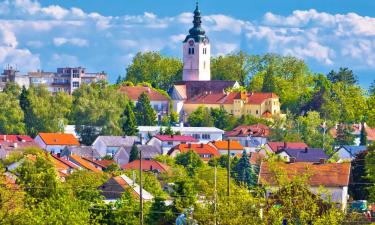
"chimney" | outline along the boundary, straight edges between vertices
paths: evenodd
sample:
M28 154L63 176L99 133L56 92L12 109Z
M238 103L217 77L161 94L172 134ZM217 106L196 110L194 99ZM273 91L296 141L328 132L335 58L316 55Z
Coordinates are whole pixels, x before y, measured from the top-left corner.
M304 152L307 153L308 153L308 147L305 147L305 148Z
M325 164L325 160L326 161L324 158L320 158L319 160L319 164Z
M296 158L295 157L290 157L289 162L290 163L295 163L296 162Z
M284 142L284 146L283 146L285 150L287 147L287 142Z
M191 143L188 143L188 148L191 148L192 144L191 146Z
M204 144L202 143L201 142L200 147L203 148Z
M60 158L61 157L61 153L57 153L57 157Z
M174 138L174 135L172 133L171 138Z

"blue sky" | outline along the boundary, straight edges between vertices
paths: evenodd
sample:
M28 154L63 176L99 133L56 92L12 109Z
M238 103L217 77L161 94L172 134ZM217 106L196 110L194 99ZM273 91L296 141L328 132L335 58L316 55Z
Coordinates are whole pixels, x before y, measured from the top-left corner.
M120 75L125 73L125 68L137 51L160 51L165 55L181 57L181 42L191 25L192 17L195 1L157 0L32 0L0 0L0 65L14 64L23 72L38 69L53 71L58 67L67 66L84 66L90 71L107 71L112 82ZM242 50L252 54L261 54L269 52L295 56L304 59L313 72L327 73L331 69L341 67L350 67L360 79L361 85L365 87L375 78L375 9L375 1L353 0L311 1L283 0L252 1L246 0L227 1L209 0L200 0L200 7L203 14L203 24L211 40L214 56Z

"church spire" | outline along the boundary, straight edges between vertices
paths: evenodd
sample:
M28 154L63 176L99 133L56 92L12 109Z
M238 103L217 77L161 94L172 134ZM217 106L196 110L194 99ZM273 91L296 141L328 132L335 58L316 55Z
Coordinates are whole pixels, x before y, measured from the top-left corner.
M189 38L193 38L196 42L200 42L207 38L205 34L205 30L202 28L201 23L202 25L201 16L201 12L199 9L199 5L197 0L196 5L196 7L194 11L193 27L189 30L189 34L186 38L184 42L186 42Z

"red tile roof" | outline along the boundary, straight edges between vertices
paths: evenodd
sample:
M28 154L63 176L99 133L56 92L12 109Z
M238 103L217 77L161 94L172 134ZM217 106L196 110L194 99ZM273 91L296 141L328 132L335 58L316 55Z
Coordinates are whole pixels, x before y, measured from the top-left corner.
M185 153L191 150L195 152L199 155L200 155L203 160L207 161L210 159L208 158L202 158L203 155L209 155L213 156L220 157L220 154L216 148L209 144L205 144L201 143L202 144L180 144L171 149L168 153L170 155L176 150L180 151L181 153Z
M0 135L0 148L5 150L7 152L16 151L16 150L28 147L39 147L39 146L31 137L24 135Z
M80 157L76 155L70 155L69 157L71 158L76 162L82 167L88 170L95 172L100 172L98 173L103 172L97 168L87 161Z
M219 150L227 150L228 148L228 141L215 141L211 142L213 146L214 146ZM229 143L230 150L243 150L244 148L238 141L230 140L230 145Z
M83 159L104 169L105 169L110 165L116 163L114 160L93 160L89 158L83 157Z
M133 101L137 101L139 97L142 93L146 93L150 100L151 101L169 101L169 98L162 94L156 90L152 88L143 86L121 86L119 89L120 92L125 94L127 97Z
M276 94L272 93L258 93L254 92L256 93L250 93L252 94L248 95L248 103L251 104L260 104L264 102L266 100L272 98L279 98Z
M310 186L314 186L337 187L348 186L350 174L351 163L331 163L321 164L302 162L297 162L295 163L275 163L275 170L282 170L287 173L288 179L292 179L303 174L307 174L311 175L308 181ZM262 162L259 177L259 181L261 184L276 185L275 173L268 162Z
M277 94L271 93L242 93L238 92L224 93L213 93L207 92L209 93L203 93L187 100L186 103L191 104L233 104L234 100L239 99L247 100L247 104L254 104L258 105L263 103L266 100L272 98L278 98Z
M276 152L281 149L280 148L297 149L304 149L308 147L305 143L301 142L268 142L267 144L271 149L274 152Z
M40 137L46 145L80 145L78 141L74 136L73 134L55 133L39 133L38 136L40 136Z
M33 142L33 140L30 136L24 135L0 135L0 142L2 142L6 141L15 143L16 142Z
M225 135L225 136L230 137L246 137L250 135L252 137L268 137L270 132L270 131L269 127L263 124L257 124L253 125L242 125L235 128L231 131L226 132Z
M169 170L169 166L166 165L155 160L142 160L142 170L145 171L158 170L161 174L162 172L166 172ZM122 165L121 168L125 170L138 170L139 168L140 160L135 160L127 164Z
M185 135L155 135L154 137L162 141L169 141L186 142L197 142L199 141L195 138L191 136Z
M58 155L56 154L52 154L51 152L51 156L55 159L61 162L62 163L63 163L69 167L73 169L78 169L79 167L73 163L63 157L58 157Z

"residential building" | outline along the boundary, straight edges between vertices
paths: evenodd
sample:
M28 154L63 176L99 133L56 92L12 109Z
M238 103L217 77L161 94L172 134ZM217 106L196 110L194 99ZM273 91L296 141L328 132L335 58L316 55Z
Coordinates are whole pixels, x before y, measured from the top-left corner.
M155 160L151 160L153 159L149 160L142 160L142 171L149 171L159 173L164 173L169 171L169 166L166 165ZM125 170L139 170L140 164L140 160L135 160L131 162L123 165L120 167Z
M155 111L157 115L156 119L160 122L163 117L169 114L170 108L170 97L153 88L148 86L128 86L124 85L119 88L119 92L123 93L129 99L136 104L140 95L144 92L148 97L150 99L150 103L152 107Z
M307 180L311 191L316 194L320 193L322 187L327 190L331 200L339 205L343 210L347 208L347 202L349 198L348 193L348 188L351 164L349 163L323 163L325 164L303 162L289 163L273 163L274 168L267 162L262 162L260 170L258 183L268 187L267 193L269 194L275 192L279 189L276 178L277 173L275 170L282 170L282 172L287 174L282 178L287 179L292 179L298 176L307 175L311 176ZM327 193L321 195L322 198L327 199Z
M61 157L67 157L73 154L83 158L95 159L97 160L101 158L101 157L97 150L91 146L67 146L60 152Z
M216 148L221 155L227 155L228 153L228 148L230 149L230 153L233 157L239 154L242 154L245 149L238 141L230 140L229 143L229 148L228 145L228 141L226 140L224 141L215 141L208 143L211 145Z
M284 149L304 149L309 147L304 143L302 142L268 142L265 146L265 148L260 150L259 152L264 155L267 155L266 152L271 153L276 153L281 150Z
M174 133L178 133L180 135L187 136L191 136L198 140L199 142L204 143L209 143L207 142L222 140L222 139L224 132L223 130L213 127L185 127L179 126L181 127L171 127L171 128ZM141 137L142 143L146 143L154 136L160 133L160 128L164 130L168 127L154 126L139 126L138 128L140 139Z
M354 141L354 145L360 146L360 133L361 135L362 126L364 126L366 132L368 145L374 142L375 140L375 128L373 128L369 127L366 123L363 124L361 123L350 124L351 134L355 137ZM335 139L337 136L337 130L339 126L347 126L349 125L337 124L336 126L329 130L329 132Z
M39 147L39 146L31 137L24 135L0 135L0 159L4 159L8 157L9 155L10 154L14 152L18 152L23 150L23 148L30 147Z
M293 149L289 148L283 149L277 152L277 156L278 155L287 162L312 162L319 163L317 162L327 161L330 157L325 153L324 149L314 148L309 148L307 147L303 149Z
M124 175L114 177L110 178L107 182L102 185L98 187L98 189L105 198L106 203L107 202L113 202L119 199L120 199L124 192L128 192L132 194L132 196L139 199L140 197L140 186L136 183L130 178ZM145 202L152 201L154 197L150 193L143 189L142 190L142 197Z
M13 66L7 66L0 75L0 91L3 91L6 86L7 83L12 82L18 85L18 86L28 88L30 84L30 81L27 75L22 75L17 69L12 67Z
M34 140L41 148L49 152L54 153L61 153L62 150L67 146L79 146L80 144L76 138L71 134L57 133L39 133Z
M102 159L98 160L95 159L82 157L83 160L85 160L98 169L103 171L107 169L110 165L115 164L117 163L113 160L106 160Z
M180 144L171 149L168 153L171 157L175 157L179 154L181 153L185 153L191 150L195 152L200 156L203 161L208 162L211 158L216 157L220 157L220 154L218 150L213 146L209 144L199 143L201 144Z
M226 139L235 140L237 141L249 151L254 152L264 145L268 142L268 137L270 133L270 131L269 127L263 124L259 124L249 125L241 125L237 127L230 131L227 131L225 134Z
M73 163L79 167L81 169L87 170L98 173L101 173L102 171L101 167L96 166L92 163L76 155L69 155L71 156L67 157L68 161L69 161Z
M198 141L197 139L191 136L181 135L156 135L150 139L147 143L147 145L151 145L155 146L160 150L161 154L167 154L168 151L173 147L179 144L193 143L197 143Z
M346 160L350 161L354 160L357 154L363 152L367 150L367 146L355 146L343 145L336 150L335 155L337 155L339 157L339 161L343 161Z
M96 149L100 156L103 157L107 155L112 156L123 146L131 146L139 141L139 138L136 136L98 136L91 146L95 149Z
M74 170L79 169L79 166L71 162L65 158L60 156L59 154L51 154L51 157L49 158L52 162L56 169L60 174L60 176L65 177L73 173Z
M115 162L119 165L123 165L129 163L129 159L132 146L121 146L119 150L114 154L113 158ZM157 146L147 145L137 145L138 151L142 151L142 159L150 160L161 154L161 150L156 147Z

